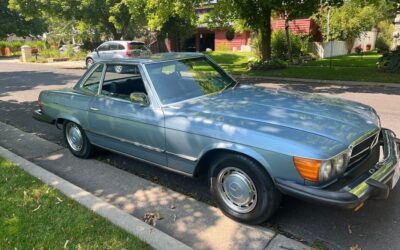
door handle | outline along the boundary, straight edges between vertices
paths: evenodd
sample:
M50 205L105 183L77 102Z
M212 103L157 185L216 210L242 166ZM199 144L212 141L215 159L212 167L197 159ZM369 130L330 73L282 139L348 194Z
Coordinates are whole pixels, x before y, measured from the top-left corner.
M90 107L89 110L94 111L99 111L99 109L94 107Z

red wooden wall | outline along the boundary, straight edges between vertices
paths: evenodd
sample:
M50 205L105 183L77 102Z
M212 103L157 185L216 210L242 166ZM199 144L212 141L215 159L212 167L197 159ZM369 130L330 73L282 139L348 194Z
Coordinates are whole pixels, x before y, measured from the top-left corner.
M215 49L217 50L221 50L221 48L225 47L229 50L232 50L234 46L235 47L240 51L241 45L248 45L249 39L249 32L237 33L235 33L234 39L230 41L225 38L226 30L224 30L218 29L220 30L215 30Z

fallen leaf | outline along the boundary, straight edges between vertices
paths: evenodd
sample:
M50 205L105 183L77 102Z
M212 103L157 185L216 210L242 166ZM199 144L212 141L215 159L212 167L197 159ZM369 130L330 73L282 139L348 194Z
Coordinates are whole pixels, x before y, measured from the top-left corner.
M358 246L358 244L354 245L356 246L352 246L351 245L350 250L361 250L361 247Z
M69 240L66 240L66 241L64 245L64 249L66 249L69 242Z
M348 225L348 230L349 234L353 234L352 233L351 225Z
M157 220L161 220L162 218L158 212L156 213L151 212L149 213L145 213L144 218L143 216L143 221L150 225L155 226L156 226L156 222Z
M40 204L38 207L31 211L33 212L37 211L41 206Z
M62 200L58 197L55 198L59 201L55 203L57 204L57 205L61 203L62 202L64 201Z
M170 207L170 209L176 209L176 205L174 204L173 203Z

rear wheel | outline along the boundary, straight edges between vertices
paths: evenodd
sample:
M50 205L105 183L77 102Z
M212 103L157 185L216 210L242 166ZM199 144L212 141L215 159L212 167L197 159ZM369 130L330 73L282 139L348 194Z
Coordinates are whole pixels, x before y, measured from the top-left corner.
M90 143L83 129L77 124L73 122L69 121L68 121L64 123L63 129L64 141L68 147L71 152L71 153L80 158L88 158L92 155L93 151L93 147Z
M215 160L211 167L210 176L210 186L211 192L220 209L229 217L240 222L251 224L258 224L266 220L272 216L279 206L281 197L280 192L276 189L272 180L264 168L263 168L255 161L242 155L236 154L226 154Z

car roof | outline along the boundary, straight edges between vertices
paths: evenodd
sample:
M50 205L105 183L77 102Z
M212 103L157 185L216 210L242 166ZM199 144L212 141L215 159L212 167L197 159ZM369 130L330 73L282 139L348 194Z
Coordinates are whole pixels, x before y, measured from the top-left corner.
M109 42L118 43L138 43L143 44L145 43L141 41L129 40L108 40L110 41L106 41L102 43L111 43Z
M163 62L168 61L181 60L195 58L204 57L204 54L200 53L188 52L171 52L169 53L161 53L153 54L147 57L139 58L115 58L111 60L102 60L98 62L100 62L108 64L116 64L120 63L129 64L129 63L136 64L145 64Z

